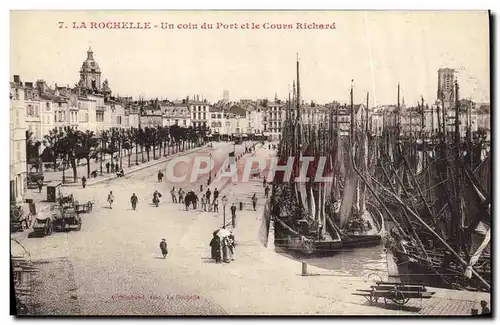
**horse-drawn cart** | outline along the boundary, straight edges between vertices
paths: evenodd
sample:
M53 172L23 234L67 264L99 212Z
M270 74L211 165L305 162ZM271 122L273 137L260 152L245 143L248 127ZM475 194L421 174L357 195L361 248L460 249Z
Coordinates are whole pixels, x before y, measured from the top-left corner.
M414 298L429 299L436 293L434 292L428 292L425 286L418 284L407 284L391 282L376 282L376 285L372 285L370 289L365 290L359 289L352 295L357 295L365 297L369 301L371 305L378 302L379 298L384 298L384 303L388 303L391 302L397 305L402 306L406 304L409 300Z
M75 201L75 209L79 214L82 213L89 213L91 212L93 207L93 203L90 201L89 201L86 203L81 204L77 201Z
M74 206L60 206L54 206L55 213L53 213L54 220L53 221L53 226L54 230L61 231L65 231L67 227L68 229L72 229L73 226L77 231L81 230L82 220L79 214Z

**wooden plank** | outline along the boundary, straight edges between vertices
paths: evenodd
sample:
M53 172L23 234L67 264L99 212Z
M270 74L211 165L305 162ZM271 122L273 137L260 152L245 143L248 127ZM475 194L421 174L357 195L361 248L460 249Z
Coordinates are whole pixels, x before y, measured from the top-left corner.
M371 286L371 288L373 288L377 290L389 290L394 289L406 291L415 291L426 292L427 290L425 287L421 286L409 286L397 285L393 286L387 285L385 286L381 285L377 285L379 286Z

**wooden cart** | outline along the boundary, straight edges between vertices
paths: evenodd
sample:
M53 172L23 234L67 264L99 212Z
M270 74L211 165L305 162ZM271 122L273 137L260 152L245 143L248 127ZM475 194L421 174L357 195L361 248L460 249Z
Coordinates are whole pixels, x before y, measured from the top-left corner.
M67 227L69 231L73 226L77 231L81 230L82 223L82 219L77 211L74 207L61 207L61 212L59 216L53 220L53 226L54 230L61 231L65 231Z
M89 213L91 212L93 207L93 203L90 201L89 201L86 203L81 204L77 201L75 201L75 209L79 214L82 213Z
M357 295L365 297L369 301L371 306L374 302L378 302L379 298L383 298L385 303L393 303L400 306L405 305L409 300L414 298L429 299L436 293L434 292L428 292L424 285L416 284L406 284L391 282L376 282L376 285L372 285L370 289L365 290L359 289L352 295Z

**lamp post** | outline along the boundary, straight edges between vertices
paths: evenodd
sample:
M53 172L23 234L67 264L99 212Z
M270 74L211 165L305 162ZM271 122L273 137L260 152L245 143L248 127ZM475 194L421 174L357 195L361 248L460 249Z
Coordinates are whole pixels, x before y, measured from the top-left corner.
M225 215L226 205L228 200L226 196L224 196L222 197L223 209L223 228L225 228L226 223L226 219Z
M102 168L103 158L103 145L104 141L102 133L101 136L101 140L100 157L100 176L104 175L103 174Z
M212 155L213 154L209 153L209 159L210 157L209 162L210 164L209 168L210 168L209 172L208 185L210 185L212 177Z

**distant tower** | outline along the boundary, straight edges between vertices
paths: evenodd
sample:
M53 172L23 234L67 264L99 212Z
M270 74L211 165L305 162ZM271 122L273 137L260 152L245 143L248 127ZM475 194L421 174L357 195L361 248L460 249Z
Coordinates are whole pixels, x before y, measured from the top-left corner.
M438 81L437 100L443 101L444 109L448 109L452 107L454 102L454 76L455 70L448 68L443 68L438 70Z
M83 88L95 90L101 90L101 72L99 67L97 63L94 59L92 50L89 46L89 50L87 52L87 58L82 64L80 71L80 80L78 85Z
M224 90L223 93L223 101L226 103L230 102L229 101L229 92L228 90Z

